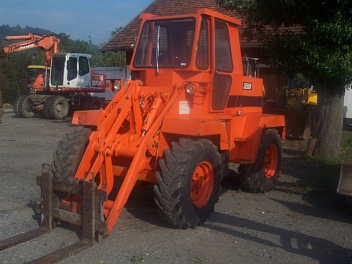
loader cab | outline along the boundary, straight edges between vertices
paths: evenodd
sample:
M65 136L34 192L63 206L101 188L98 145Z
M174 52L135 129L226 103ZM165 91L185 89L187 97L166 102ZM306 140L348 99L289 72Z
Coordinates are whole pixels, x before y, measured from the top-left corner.
M162 17L145 15L133 57L131 65L132 79L139 79L147 86L167 86L172 87L179 83L183 83L189 87L188 91L193 91L194 95L188 94L186 99L188 100L189 110L183 112L192 114L192 109L199 108L198 113L216 113L221 112L231 114L246 111L244 112L262 111L262 81L251 74L244 75L239 39L239 30L240 20L224 15L208 9L199 9L197 14ZM195 116L198 114L193 111Z
M77 88L91 87L91 71L89 59L92 57L88 54L72 53L63 53L61 54L55 54L52 59L51 66L50 87L59 90L73 90Z

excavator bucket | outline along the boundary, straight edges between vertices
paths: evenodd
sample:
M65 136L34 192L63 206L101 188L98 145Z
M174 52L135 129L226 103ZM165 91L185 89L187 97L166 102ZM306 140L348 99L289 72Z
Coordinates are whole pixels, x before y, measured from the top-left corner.
M342 164L341 167L340 177L337 189L337 193L342 194L348 196L352 196L352 164Z

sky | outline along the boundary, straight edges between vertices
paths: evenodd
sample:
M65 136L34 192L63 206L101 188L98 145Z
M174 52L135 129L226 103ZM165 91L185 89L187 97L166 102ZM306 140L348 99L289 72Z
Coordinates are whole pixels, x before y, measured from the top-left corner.
M15 26L19 25L22 27L28 26L41 28L49 30L55 33L65 33L70 36L72 40L82 40L86 41L91 40L93 44L98 45L105 43L111 38L111 34L116 28L123 27L154 1L152 0L100 0L96 1L86 0L0 0L0 25L4 25Z

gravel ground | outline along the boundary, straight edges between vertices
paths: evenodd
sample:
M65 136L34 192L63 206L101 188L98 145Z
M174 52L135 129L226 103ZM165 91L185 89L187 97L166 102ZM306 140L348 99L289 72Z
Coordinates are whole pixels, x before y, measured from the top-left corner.
M213 214L207 222L195 229L178 230L169 227L160 219L153 202L152 187L134 190L123 212L109 237L96 244L91 248L64 260L59 263L223 263L352 263L352 216L343 198L335 193L338 177L338 169L320 165L301 159L299 154L304 142L291 140L284 142L284 158L282 166L282 174L276 188L268 194L252 194L241 191L233 177L226 178L223 183L223 192ZM65 133L73 129L69 119L64 121L56 121L37 118L31 119L17 119L11 110L6 110L0 126L0 177L2 189L0 193L0 240L38 227L34 209L35 201L39 201L40 189L35 183L35 177L41 173L41 164L50 162L57 143ZM0 263L24 263L75 242L79 239L73 227L58 227L50 233L25 243L0 252Z

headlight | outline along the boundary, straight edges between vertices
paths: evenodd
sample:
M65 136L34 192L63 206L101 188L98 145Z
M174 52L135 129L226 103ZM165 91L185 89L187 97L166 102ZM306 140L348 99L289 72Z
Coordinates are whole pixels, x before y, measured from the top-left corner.
M113 88L115 92L119 91L121 88L121 83L118 81L117 80L114 84Z
M196 90L196 86L192 83L188 83L185 85L185 89L188 94L194 94Z

